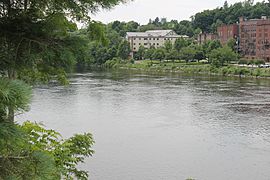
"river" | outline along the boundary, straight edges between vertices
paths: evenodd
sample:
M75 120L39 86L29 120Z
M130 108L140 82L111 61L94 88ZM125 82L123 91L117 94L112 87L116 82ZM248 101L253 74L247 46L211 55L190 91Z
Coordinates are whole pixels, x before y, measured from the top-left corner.
M197 180L270 180L270 80L264 80L195 76L183 76L174 74L158 75L138 73L121 72L95 72L80 74L75 74L70 77L70 86L66 87L55 85L41 86L34 89L33 99L30 111L24 115L19 117L20 120L30 120L44 123L48 128L52 128L62 133L64 137L68 137L76 133L91 132L96 142L94 146L95 154L90 158L81 167L89 171L90 179L95 180L184 180L188 178L193 178Z

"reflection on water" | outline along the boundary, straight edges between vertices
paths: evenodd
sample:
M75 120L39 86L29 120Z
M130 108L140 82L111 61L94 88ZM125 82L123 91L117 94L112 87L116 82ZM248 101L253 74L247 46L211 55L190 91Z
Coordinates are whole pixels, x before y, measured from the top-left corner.
M190 177L206 180L216 179L223 180L255 179L270 180L270 80L256 80L232 78L228 79L213 77L191 77L172 74L168 75L161 75L137 74L125 72L95 72L85 74L76 74L71 77L71 83L69 87L53 86L35 88L31 111L19 119L22 120L29 119L35 121L44 122L47 126L55 129L68 136L78 132L89 131L93 133L96 141L94 157L89 159L83 167L90 171L92 180L104 180L137 179L155 180L159 179L178 180Z

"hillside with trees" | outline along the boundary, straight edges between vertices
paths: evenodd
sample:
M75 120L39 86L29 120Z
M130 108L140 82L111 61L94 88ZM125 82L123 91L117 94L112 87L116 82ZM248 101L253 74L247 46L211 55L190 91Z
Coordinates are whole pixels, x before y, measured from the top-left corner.
M125 22L116 21L106 24L98 23L99 27L104 33L103 42L94 40L87 43L85 45L82 49L86 51L80 54L85 54L85 56L78 58L77 67L83 68L94 65L102 65L107 61L116 58L127 59L129 46L125 39L126 33L129 32L143 32L149 30L171 29L180 35L187 35L191 38L188 40L179 39L174 47L170 51L166 46L157 50L153 48L148 49L141 47L134 57L135 60L150 59L171 59L169 60L180 59L185 60L193 57L198 60L208 57L210 52L209 49L216 49L214 47L219 48L219 45L213 45L218 42L210 42L204 45L197 45L195 41L198 34L202 32L209 33L215 33L219 25L224 24L238 23L239 17L243 16L248 19L259 18L263 15L270 16L270 2L266 1L254 3L252 0L248 0L243 2L239 2L229 5L226 0L223 5L214 9L197 13L191 17L191 20L173 20L169 21L165 18L156 17L155 19L149 19L149 23L145 25L141 25L135 21ZM82 35L82 37L86 37L87 29L83 29L75 32ZM191 57L185 56L188 52L195 55ZM227 45L232 48L231 42ZM208 47L209 45L213 47Z

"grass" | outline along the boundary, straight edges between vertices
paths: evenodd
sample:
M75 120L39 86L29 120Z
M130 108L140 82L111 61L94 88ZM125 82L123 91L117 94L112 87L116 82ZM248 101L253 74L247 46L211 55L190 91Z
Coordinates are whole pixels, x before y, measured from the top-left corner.
M252 67L254 68L246 67L241 67L234 65L229 65L218 68L214 67L209 64L206 64L198 62L191 62L187 63L183 61L179 61L179 60L174 62L170 61L162 61L162 62L155 60L148 60L138 61L134 63L129 63L125 61L114 60L110 60L112 61L106 62L106 67L113 68L129 69L132 70L156 72L176 72L190 74L206 74L211 75L230 76L253 77L270 77L270 69L264 68L258 68Z

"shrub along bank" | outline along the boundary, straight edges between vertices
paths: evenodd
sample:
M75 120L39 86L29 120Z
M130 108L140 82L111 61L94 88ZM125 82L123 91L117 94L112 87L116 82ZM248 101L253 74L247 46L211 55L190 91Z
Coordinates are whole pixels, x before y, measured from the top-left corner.
M232 65L234 64L218 67L214 66L200 62L192 62L186 63L182 61L174 61L176 62L164 61L163 62L152 60L146 60L142 61L130 62L124 61L116 58L106 62L104 65L105 68L116 69L124 69L140 71L151 72L172 72L176 73L195 74L219 75L222 76L230 76L253 77L270 77L270 69L266 68L248 67L243 67L236 65Z

